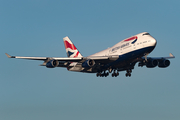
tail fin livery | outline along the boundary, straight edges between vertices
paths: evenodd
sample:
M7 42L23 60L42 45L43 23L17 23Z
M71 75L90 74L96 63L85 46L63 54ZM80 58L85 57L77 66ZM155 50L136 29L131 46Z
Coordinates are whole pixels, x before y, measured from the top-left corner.
M82 57L82 56L75 46L68 37L64 37L63 39L66 51L68 57L73 58L78 57Z

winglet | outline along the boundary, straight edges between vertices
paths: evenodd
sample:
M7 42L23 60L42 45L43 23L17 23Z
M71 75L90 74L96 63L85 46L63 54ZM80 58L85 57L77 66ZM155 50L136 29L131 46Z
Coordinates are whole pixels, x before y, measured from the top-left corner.
M170 52L169 56L175 58L175 56L171 53Z
M8 58L15 58L15 56L10 56L9 54L5 53Z
M12 58L11 57L9 54L5 53L8 58Z

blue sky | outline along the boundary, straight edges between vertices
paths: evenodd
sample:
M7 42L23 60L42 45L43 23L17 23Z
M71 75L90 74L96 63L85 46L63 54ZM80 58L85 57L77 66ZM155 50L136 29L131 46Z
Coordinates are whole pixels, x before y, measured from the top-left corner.
M179 69L179 33L180 23L179 6L180 2L177 0L166 1L162 0L153 0L149 1L139 0L134 1L130 0L93 0L87 1L81 0L71 1L73 0L59 1L55 0L51 1L47 0L20 0L16 1L8 0L0 0L0 56L1 60L0 79L0 119L5 120L37 120L41 119L46 120L52 119L75 120L108 120L110 119L117 120L121 119L126 120L138 119L139 120L167 120L171 119L176 120L180 120L180 98L179 77L178 73ZM136 66L130 78L125 78L125 72L120 72L120 76L116 78L109 77L105 78L98 78L93 74L70 72L63 68L47 69L49 68L37 66L43 62L26 60L8 59L5 55L6 52L11 55L32 56L66 57L64 46L62 38L68 35L84 57L107 48L128 37L145 31L149 32L152 36L156 38L158 43L154 51L148 56L168 56L171 51L177 57L171 60L170 67L163 69L157 68L149 69L145 67L141 68Z

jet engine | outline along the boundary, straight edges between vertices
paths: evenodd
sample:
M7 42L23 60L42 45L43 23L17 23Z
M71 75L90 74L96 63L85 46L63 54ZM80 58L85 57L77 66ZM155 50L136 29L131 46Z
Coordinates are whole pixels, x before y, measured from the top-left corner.
M157 66L158 64L158 60L154 59L150 60L148 60L147 64L146 62L146 67L149 68L153 68Z
M166 59L165 59L161 61L160 61L158 65L158 67L163 68L168 67L170 65L170 61Z
M47 62L46 65L47 68L53 68L58 66L59 64L60 63L56 60L51 60Z
M89 68L89 67L93 67L95 65L95 61L91 59L87 60L86 61L82 63L82 67Z

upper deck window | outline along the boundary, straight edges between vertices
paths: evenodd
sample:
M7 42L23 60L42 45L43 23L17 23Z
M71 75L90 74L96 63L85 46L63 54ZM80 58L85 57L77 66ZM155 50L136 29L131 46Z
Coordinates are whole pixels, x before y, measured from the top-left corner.
M143 36L146 35L151 35L148 33L144 33Z

